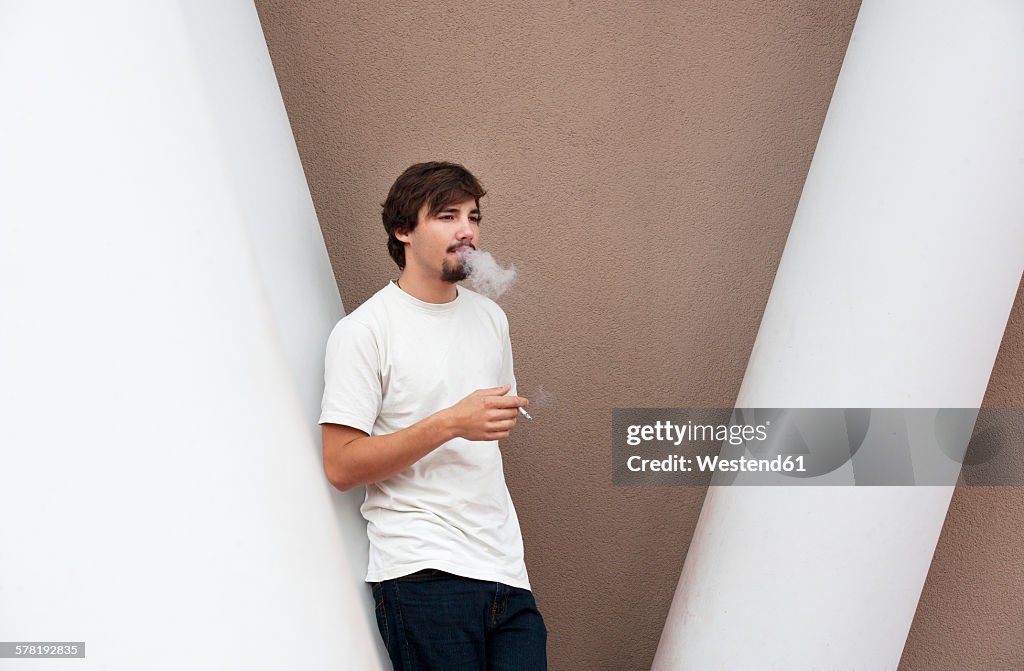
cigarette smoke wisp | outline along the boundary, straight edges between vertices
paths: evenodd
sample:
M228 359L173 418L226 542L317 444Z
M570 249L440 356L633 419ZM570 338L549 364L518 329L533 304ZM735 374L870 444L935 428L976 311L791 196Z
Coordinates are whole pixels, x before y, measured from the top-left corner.
M500 266L490 253L471 249L464 253L463 260L469 279L472 283L475 290L491 299L495 300L507 291L516 280L516 272L514 264L505 269Z

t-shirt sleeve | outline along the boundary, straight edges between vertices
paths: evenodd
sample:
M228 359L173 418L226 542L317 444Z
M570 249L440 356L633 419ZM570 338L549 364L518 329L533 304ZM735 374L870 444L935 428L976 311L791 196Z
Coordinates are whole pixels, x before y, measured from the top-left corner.
M370 434L380 411L382 397L377 344L370 329L360 323L347 318L339 321L329 336L325 359L325 384L319 424L330 423L347 425Z
M498 385L511 384L512 388L507 395L512 396L517 395L517 385L514 373L513 357L507 318L503 318L502 323L503 327L502 332L504 343L504 347L502 356L501 375Z

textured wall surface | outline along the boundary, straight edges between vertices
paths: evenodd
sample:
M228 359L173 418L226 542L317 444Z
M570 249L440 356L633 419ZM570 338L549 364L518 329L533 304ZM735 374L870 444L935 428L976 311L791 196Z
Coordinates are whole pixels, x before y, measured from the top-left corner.
M649 669L705 491L691 488L617 488L610 485L610 419L612 407L730 406L735 398L858 9L858 1L619 3L558 2L468 7L460 3L256 1L346 309L352 310L398 273L385 250L378 208L394 178L412 162L439 159L459 161L476 173L490 192L483 202L482 246L520 270L520 281L500 302L509 315L520 390L532 399L533 422L522 422L503 447L507 478L522 523L532 584L550 630L550 666L557 671ZM1022 594L1020 532L1004 528L1024 518L1024 498L1016 489L959 492L954 502L904 659L906 669L942 668L953 657L970 669L976 659L1020 659L1021 615L1008 612ZM1020 404L1024 318L1015 316L992 385L1008 404Z
M956 488L900 665L901 671L928 671L934 669L1024 669L1024 514L1024 487L972 487ZM1024 282L1018 291L985 398L985 406L1023 408L1024 403L1024 288Z

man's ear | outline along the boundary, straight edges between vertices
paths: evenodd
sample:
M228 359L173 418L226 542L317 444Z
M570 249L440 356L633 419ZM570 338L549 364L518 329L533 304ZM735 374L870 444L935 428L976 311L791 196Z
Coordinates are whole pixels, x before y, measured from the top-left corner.
M395 238L401 242L406 244L410 243L410 237L409 232L395 229L394 234Z

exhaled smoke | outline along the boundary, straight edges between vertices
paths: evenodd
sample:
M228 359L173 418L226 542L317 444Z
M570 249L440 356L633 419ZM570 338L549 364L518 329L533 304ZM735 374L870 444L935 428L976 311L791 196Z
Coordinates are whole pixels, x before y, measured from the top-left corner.
M530 401L531 408L539 408L545 406L554 399L554 394L544 389L544 385L538 385L536 391Z
M506 268L501 268L490 253L471 249L463 254L463 262L475 290L494 300L495 300L508 290L515 281L516 277L516 271L513 264Z

